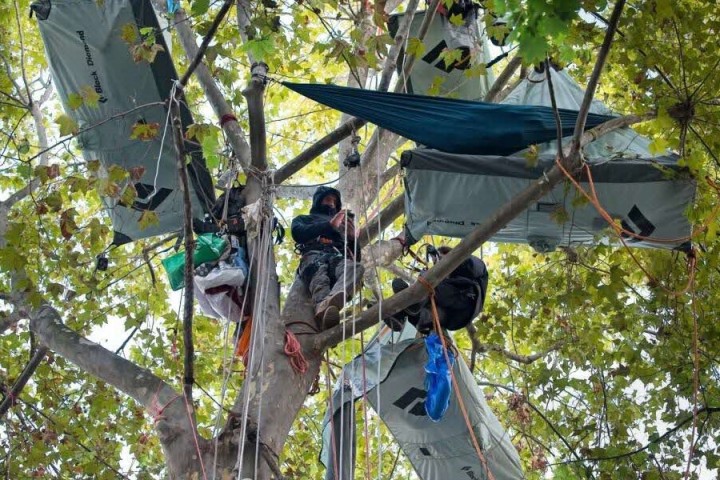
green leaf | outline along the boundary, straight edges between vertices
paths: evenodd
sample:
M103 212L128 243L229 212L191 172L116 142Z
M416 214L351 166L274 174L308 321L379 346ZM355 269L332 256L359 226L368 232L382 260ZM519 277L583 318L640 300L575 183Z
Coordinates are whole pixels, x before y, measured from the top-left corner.
M140 40L136 27L135 23L127 23L123 25L122 24L120 36L123 41L130 45L133 45Z
M87 163L88 170L93 173L97 173L99 171L100 165L101 165L99 160L88 160Z
M465 22L461 14L452 14L449 19L450 23L456 26L463 26Z
M88 85L80 86L80 94L83 100L85 105L92 108L97 108L100 99L100 95L96 92L94 88Z
M71 110L75 110L79 108L83 105L84 101L82 96L79 94L73 92L68 95L68 99L67 100L68 106Z
M145 141L149 141L155 139L158 135L160 124L156 122L152 123L148 123L138 122L133 125L131 130L130 139Z
M158 215L154 211L144 210L141 215L138 222L141 230L143 230L154 225L159 224L159 220Z
M108 180L115 182L121 182L127 178L129 174L127 170L117 164L113 164L108 168L107 172L107 176Z
M73 135L77 134L78 130L78 126L76 122L72 118L65 114L62 114L55 118L55 122L59 127L59 131L61 136Z
M526 159L526 168L533 168L537 166L539 158L539 149L537 145L530 145L524 155Z
M120 200L123 205L130 206L134 203L137 197L137 191L133 184L128 184L122 192L121 197L120 195Z
M415 37L411 37L408 41L406 49L408 54L413 56L419 57L423 55L426 49L423 43L419 38Z
M197 16L205 14L208 11L210 2L209 0L192 0L191 13L193 16Z

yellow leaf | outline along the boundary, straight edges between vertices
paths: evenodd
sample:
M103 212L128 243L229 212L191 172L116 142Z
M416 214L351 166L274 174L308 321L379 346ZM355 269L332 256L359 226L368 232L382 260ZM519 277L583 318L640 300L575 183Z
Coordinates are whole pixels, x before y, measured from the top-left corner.
M419 38L413 37L408 40L407 48L406 46L408 55L413 55L417 57L421 56L425 51L425 46Z
M120 35L123 41L124 41L130 45L132 45L139 41L139 36L135 26L133 23L125 23L121 28L121 33Z
M84 101L82 96L76 93L70 93L67 100L68 106L71 110L75 110L79 108L83 105Z
M159 219L156 213L148 210L144 210L141 215L139 221L138 221L140 229L143 230L151 226L155 225L159 223Z
M452 14L449 19L450 23L456 26L463 26L465 22L461 14Z
M72 118L65 114L60 114L55 120L55 122L59 127L60 136L73 135L77 134L78 130L78 126L76 122Z
M100 99L100 95L96 92L94 88L89 85L85 85L80 88L80 94L83 100L86 105L92 108L97 108Z
M152 140L157 137L160 125L159 123L143 123L139 122L133 125L131 133L130 138L136 140L148 141Z

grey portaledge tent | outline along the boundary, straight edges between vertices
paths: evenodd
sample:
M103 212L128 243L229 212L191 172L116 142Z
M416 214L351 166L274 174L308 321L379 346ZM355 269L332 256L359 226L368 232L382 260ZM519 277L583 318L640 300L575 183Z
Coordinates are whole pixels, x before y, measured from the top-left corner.
M436 13L429 27L423 42L424 51L416 60L412 70L406 81L407 92L419 95L428 95L434 85L439 82L437 95L469 100L482 100L494 79L492 71L488 69L484 75L466 75L467 69L479 62L486 64L491 61L487 38L481 34L477 16L472 15L465 24L458 26L452 25L441 13ZM466 45L471 49L472 59L465 68L457 68L457 62L448 65L439 57L444 50L457 48ZM417 12L414 16L410 27L409 38L417 38L420 27L428 12ZM395 14L390 16L388 28L393 39L405 14ZM402 76L404 50L398 60L398 75Z
M545 172L552 167L557 149L556 141L537 145L539 157L536 166L530 168L524 151L507 157L481 155L458 155L422 148L404 152L401 161L404 168L406 229L407 238L414 243L424 235L463 237ZM678 156L672 154L652 155L649 149L649 141L628 127L602 136L584 148L586 160L591 166L592 177L600 203L613 218L620 219L624 229L649 239L625 238L628 245L645 247L683 249L689 245L690 225L685 214L695 195L696 183L687 172L677 165ZM527 211L510 222L490 239L497 242L528 243L539 251L550 251L559 246L604 242L618 245L619 239L609 232L608 224L591 204L574 202L580 193L562 184L532 205ZM545 72L532 72L502 103L514 105L550 105ZM558 108L578 109L584 92L565 71L551 70ZM592 113L610 114L606 106L596 100L591 108ZM584 180L581 184L587 191L590 185Z
M345 366L336 386L323 422L323 447L320 458L326 469L325 480L350 480L354 479L356 442L354 402L365 395L368 402L389 429L420 478L424 480L457 479L488 479L487 470L475 451L470 432L461 411L454 390L451 396L449 408L439 422L432 422L425 412L424 367L427 357L423 338L415 339L416 330L407 323L402 333L395 334L386 329L368 345L363 355L356 358ZM514 480L524 478L518 454L510 438L490 409L465 362L459 358L454 365L454 374L475 435L489 469L496 480Z
M86 160L99 160L105 173L114 165L137 172L145 168L142 176L133 182L138 196L133 205L125 205L117 198L105 197L104 201L112 220L114 232L114 244L118 245L142 238L180 230L183 223L183 200L179 184L171 129L164 130L168 117L167 108L161 103L169 98L173 81L178 78L155 14L149 0L117 0L101 2L93 0L41 0L32 4L31 11L37 19L54 82L68 115L74 119L82 131L78 138ZM189 171L194 216L201 219L215 201L212 183L199 147L187 142L184 149L191 155ZM130 51L131 44L122 39L123 31L133 31L139 40L141 28L152 28L157 42L162 48L151 64L143 60L136 63ZM72 94L79 94L88 87L99 95L98 107L83 105L76 109L69 108L68 98ZM133 126L139 123L159 124L159 134L148 141L130 139ZM145 210L157 213L158 223L142 229L138 221ZM182 104L181 117L184 128L193 123L189 110Z

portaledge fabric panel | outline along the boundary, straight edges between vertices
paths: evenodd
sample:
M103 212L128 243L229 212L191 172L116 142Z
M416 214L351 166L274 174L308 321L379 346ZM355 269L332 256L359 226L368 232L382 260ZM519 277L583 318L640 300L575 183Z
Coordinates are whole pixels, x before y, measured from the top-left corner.
M283 83L286 87L327 106L368 121L424 146L451 153L497 155L508 155L533 145L554 139L557 132L554 114L551 108L534 106L513 106L418 95L383 92L331 85ZM573 132L577 115L577 111L559 110L563 134L568 136ZM585 128L592 128L614 117L590 114Z
M424 411L424 365L427 358L422 339L411 339L383 347L373 346L375 351L369 364L366 357L365 376L375 377L366 383L368 401L379 414L412 464L420 478L427 480L450 478L487 478L486 472L474 449L469 431L461 412L454 392L447 412L439 422L432 422ZM517 453L507 434L489 408L482 393L464 362L460 361L454 365L454 372L474 431L492 473L499 480L524 479ZM344 380L336 389L333 396L335 421L342 421L338 410L353 408L353 401L362 395L362 391L356 391L354 387L362 384L361 359L357 358L343 369ZM329 409L324 422L324 446L321 458L325 464L331 466L330 434ZM343 448L352 448L351 435L343 432ZM378 359L382 359L379 385L376 372ZM328 473L326 479L334 479L334 474ZM339 478L346 478L344 469Z
M425 149L417 149L403 153L405 193L406 228L413 242L427 234L463 238L552 166L553 158L541 158L536 168L528 168L526 158L452 155ZM690 226L685 213L694 198L696 183L686 172L678 168L673 157L659 157L651 160L635 159L619 159L591 166L591 171L600 203L612 216L625 222L625 228L651 240L625 239L629 246L662 248L680 248L685 246L690 233ZM529 243L540 240L556 245L590 244L601 242L620 245L619 239L613 234L600 238L610 227L590 203L577 205L573 202L580 193L560 184L494 235L491 240L496 242ZM587 192L590 186L584 181L580 183ZM656 165L665 167L664 173Z
M423 39L424 53L416 59L415 63L406 83L407 92L422 95L428 94L433 85L438 79L442 79L438 91L438 96L450 96L461 99L479 101L483 99L494 79L492 70L488 69L484 75L466 75L466 70L455 68L448 71L443 60L439 58L439 54L448 47L445 40L443 22L448 21L436 13ZM477 40L472 48L483 50L474 56L474 62L480 62L484 64L491 60L488 50L488 43L475 22L473 26L474 36ZM421 11L415 13L410 27L409 38L418 37L419 30L427 12ZM394 38L405 13L391 15L388 22L389 33ZM404 47L400 53L397 63L397 74L401 75L404 62Z
M79 135L78 140L86 160L99 160L105 172L114 164L131 171L135 167L145 168L144 175L134 184L139 196L131 207L123 206L117 198L105 197L104 202L112 220L116 244L180 230L183 223L183 202L178 180L175 151L170 127L164 132L168 116L163 102L168 98L172 80L178 78L161 34L156 39L166 52L159 52L152 64L134 61L128 44L121 37L122 28L130 25L138 29L147 26L157 28L157 21L149 0L98 2L91 0L53 0L47 20L37 20L53 78L66 111L77 123L80 129L93 127ZM194 216L201 219L215 201L212 181L197 146L185 145L192 158L189 168ZM101 96L97 108L83 105L74 110L68 106L68 96L73 93L80 93L83 87L89 87ZM142 122L160 125L158 137L146 141L129 139L134 125ZM159 222L144 229L140 228L138 220L146 209L157 214ZM183 105L181 116L185 128L193 119Z

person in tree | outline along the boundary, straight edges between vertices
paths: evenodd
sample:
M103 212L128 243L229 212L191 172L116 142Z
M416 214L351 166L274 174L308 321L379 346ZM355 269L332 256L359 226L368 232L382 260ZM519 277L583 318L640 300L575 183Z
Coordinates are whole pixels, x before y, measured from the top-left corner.
M291 233L296 245L296 251L302 255L298 269L299 276L308 288L315 304L315 317L321 329L325 330L339 323L341 309L352 297L361 284L363 268L359 262L360 252L356 243L356 236L352 213L342 209L341 193L333 188L320 186L314 194L311 208L308 215L301 215L293 219L291 226Z
M488 273L485 263L479 257L471 256L435 287L435 297L440 325L444 329L454 331L465 327L482 311L486 296L488 284ZM399 331L403 328L405 321L409 321L420 332L424 334L429 333L434 327L430 301L429 298L417 304L412 305L399 313L384 319L385 323L395 331ZM394 294L408 287L408 283L399 278L395 278L392 283ZM447 246L441 246L434 253L436 260L450 252L451 248Z

